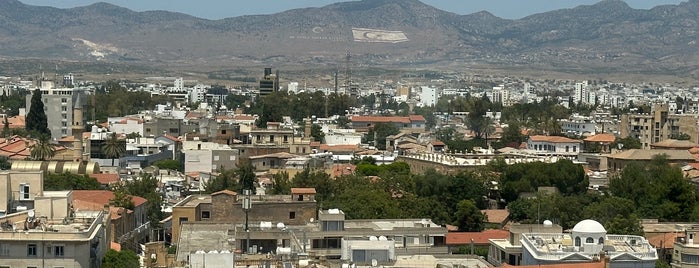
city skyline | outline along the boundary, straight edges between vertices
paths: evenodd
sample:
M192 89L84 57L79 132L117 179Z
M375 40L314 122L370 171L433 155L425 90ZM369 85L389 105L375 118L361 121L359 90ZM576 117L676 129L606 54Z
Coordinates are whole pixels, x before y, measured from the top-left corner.
M272 14L292 9L310 7L320 7L334 3L348 1L326 0L270 1L274 4L262 5L253 2L236 0L231 1L221 0L204 0L195 2L183 0L174 0L170 1L160 0L143 1L125 0L105 0L101 1L89 0L66 0L58 2L51 0L21 0L24 4L43 6L50 6L60 8L69 8L88 5L100 2L105 2L138 11L163 10L177 12L208 19L219 19L247 15ZM469 14L481 11L487 11L499 17L509 19L517 19L531 15L558 9L571 8L581 5L588 5L600 2L596 0L561 0L557 1L543 0L531 0L527 1L515 0L473 1L445 0L420 0L424 3L443 10L459 14ZM649 9L658 5L677 4L685 1L675 0L625 0L627 4L636 9Z

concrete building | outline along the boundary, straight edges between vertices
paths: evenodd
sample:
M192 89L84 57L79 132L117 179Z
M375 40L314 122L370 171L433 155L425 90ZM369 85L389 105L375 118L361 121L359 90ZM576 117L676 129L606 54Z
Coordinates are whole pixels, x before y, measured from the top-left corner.
M656 156L661 155L665 155L669 163L683 165L696 162L696 158L687 150L679 150L657 149L649 150L632 149L626 150L617 153L611 154L607 156L607 166L610 171L620 171L630 163L634 162L649 163Z
M221 169L232 169L236 167L236 162L238 159L238 150L233 149L227 145L210 142L198 141L184 141L182 151L184 155L184 165L185 173L194 172L212 172Z
M210 195L190 196L177 203L172 210L172 242L177 243L180 237L180 228L184 222L223 222L231 224L245 224L245 212L242 206L244 196L240 196L235 192L224 190ZM282 223L286 225L302 225L312 221L316 213L315 188L292 188L292 195L257 195L251 197L252 207L249 212L249 222L256 223L263 221ZM276 248L276 239L274 243L267 241L251 241L251 245L263 246L270 250ZM237 243L237 248L248 248L243 244Z
M674 251L672 258L671 267L686 267L695 268L699 267L699 244L695 244L694 241L699 233L699 225L692 225L684 228L684 237L681 237L676 240L673 247Z
M489 248L487 261L497 267L505 265L513 265L517 266L522 265L522 249L521 238L524 233L530 233L534 232L539 233L562 233L563 229L560 225L553 224L549 221L545 221L545 224L521 224L517 223L512 225L509 230L509 238L489 239Z
M426 107L430 107L435 105L440 97L439 90L436 88L424 86L422 87L421 88L420 99L420 103L421 103Z
M567 156L572 156L576 155L581 152L582 145L582 141L558 136L548 136L537 135L533 136L530 136L527 145L527 149L536 151L536 153L541 154L549 154Z
M670 113L668 104L655 104L652 108L651 114L623 114L620 119L619 129L621 138L633 137L639 139L642 145L642 149L650 149L651 144L663 141L681 133L689 135L691 142L699 143L699 120L697 115L679 114Z
M656 250L643 236L607 234L606 230L600 223L593 220L583 220L575 225L571 233L562 233L558 234L548 233L527 233L522 235L521 242L523 251L522 260L522 265L540 265L564 263L573 263L592 262L609 256L609 268L635 267L648 268L655 267L655 262L659 259Z
M63 137L72 135L71 130L71 126L74 121L74 109L77 108L84 110L88 93L88 89L76 88L53 88L52 83L48 86L43 86L40 88L42 95L42 101L44 105L44 110L47 118L48 127L51 132L51 139L58 140ZM27 111L31 110L31 101L33 91L26 98L26 103Z
M109 219L103 207L99 207L93 210L73 210L73 191L63 191L43 192L43 172L17 172L13 171L0 173L0 188L4 189L0 194L0 223L0 266L5 267L99 267L103 257L109 247Z
M260 79L259 84L259 95L264 96L269 95L279 90L279 71L275 74L272 73L272 68L264 68L264 76Z

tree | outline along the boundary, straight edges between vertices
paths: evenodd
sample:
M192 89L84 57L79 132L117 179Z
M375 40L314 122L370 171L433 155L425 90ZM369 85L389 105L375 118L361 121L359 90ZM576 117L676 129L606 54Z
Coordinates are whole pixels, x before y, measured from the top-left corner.
M30 110L26 117L26 128L30 133L34 133L41 136L46 136L50 137L51 133L48 127L47 117L44 110L44 105L41 96L41 91L38 87L33 93L30 102Z
M289 194L291 193L290 188L291 190L291 183L288 172L281 172L272 175L272 187L270 190L270 194L277 195L282 195Z
M55 154L55 146L49 142L50 136L43 136L38 140L34 144L30 146L30 157L34 160L43 161L52 158Z
M378 149L382 150L386 150L386 137L400 133L399 129L395 125L391 123L376 123L369 131L365 136L367 142L374 145Z
M312 138L313 136L314 141L323 142L324 134L320 125L316 124L312 124L311 127L311 132L310 134Z
M180 161L171 159L164 159L162 160L156 161L153 165L161 169L165 169L174 170L182 172L184 171L182 164Z
M224 190L238 191L238 182L236 178L235 170L231 169L227 170L223 169L219 171L219 175L215 177L210 179L204 183L204 192L209 194Z
M125 151L125 143L121 140L120 140L114 131L105 142L102 148L103 152L105 156L112 159L112 166L114 166L114 159L119 158L124 155Z
M352 122L345 116L339 116L337 120L336 121L337 126L342 129L349 128L349 124Z
M256 180L256 176L254 171L255 169L250 160L245 159L240 162L240 166L236 169L235 174L237 175L238 179L239 192L243 192L245 190L251 190L252 194L256 193L256 188L255 184Z
M622 139L617 137L616 139L611 145L612 148L623 149L641 149L642 145L639 139L630 136L627 137Z
M151 225L152 226L157 227L163 218L163 213L161 209L162 201L162 195L157 191L159 182L157 178L149 174L143 173L138 178L127 182L124 186L128 195L142 197L148 200L147 207L148 219Z
M92 178L86 175L82 175L69 173L63 173L59 174L52 173L44 175L44 190L51 191L76 190L97 190L102 189L102 185L94 178Z
M459 226L459 231L466 232L479 232L483 230L485 224L486 218L485 214L480 211L472 200L461 200L457 205L457 209L455 215L456 219L454 225Z
M133 251L127 250L117 251L110 248L105 255L103 259L101 267L108 268L136 268L140 267L139 257Z
M681 133L674 133L670 135L671 140L672 139L681 140L690 140L691 138L692 137L688 134L684 133L679 132Z

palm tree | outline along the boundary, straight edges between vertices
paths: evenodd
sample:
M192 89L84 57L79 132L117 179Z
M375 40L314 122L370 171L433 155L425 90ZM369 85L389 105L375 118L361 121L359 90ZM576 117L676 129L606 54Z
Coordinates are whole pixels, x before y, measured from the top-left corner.
M112 159L112 166L114 166L114 159L116 158L120 158L125 152L125 146L122 146L122 143L117 136L116 133L112 133L110 137L107 139L102 147L103 152L105 156Z
M43 161L52 158L55 154L55 148L53 144L51 144L48 137L43 137L38 139L36 143L30 146L30 157L35 160Z

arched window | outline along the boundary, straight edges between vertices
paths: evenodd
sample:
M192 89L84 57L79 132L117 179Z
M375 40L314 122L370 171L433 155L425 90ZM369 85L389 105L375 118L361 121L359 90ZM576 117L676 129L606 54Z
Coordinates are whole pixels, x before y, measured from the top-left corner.
M575 237L575 246L579 247L580 245L581 247L581 241L580 237Z
M604 239L605 238L601 237L599 239L599 244L604 244Z
M594 243L594 238L590 237L589 236L586 240L586 244L587 243L589 244Z

